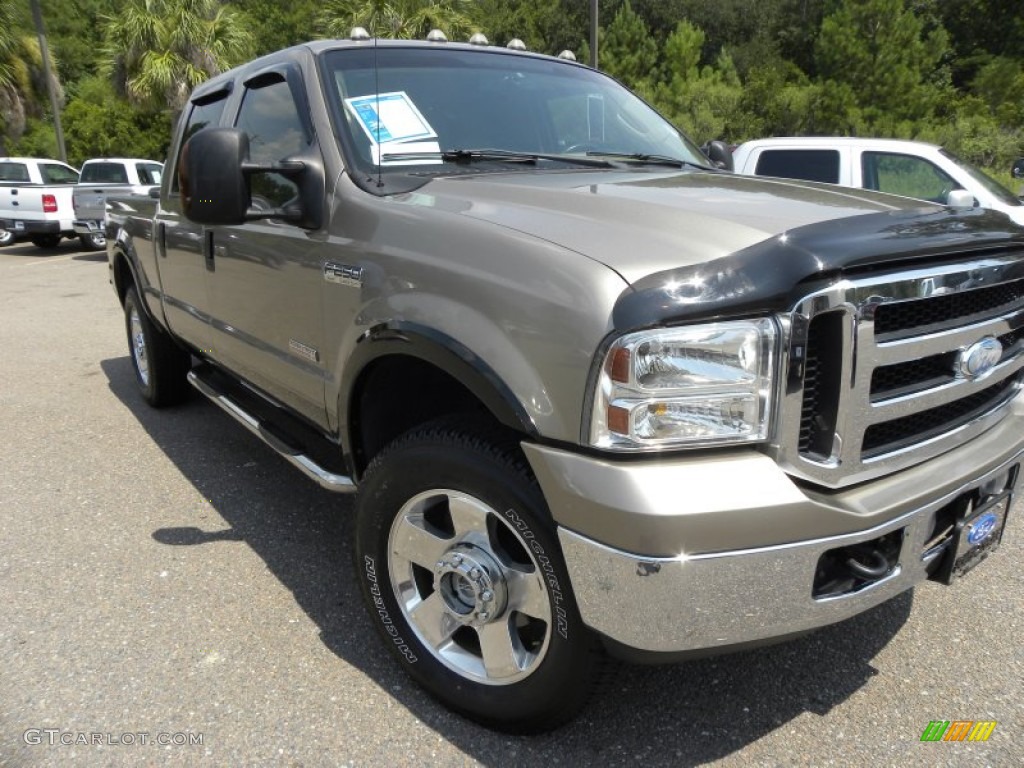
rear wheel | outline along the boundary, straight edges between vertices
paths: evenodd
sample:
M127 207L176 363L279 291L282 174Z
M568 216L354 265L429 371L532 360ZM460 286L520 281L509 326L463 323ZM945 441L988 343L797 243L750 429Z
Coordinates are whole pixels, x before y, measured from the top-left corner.
M80 235L79 239L82 247L87 250L97 251L105 249L106 244L106 239L104 234L100 232L91 232L90 234Z
M581 622L553 527L542 495L513 439L466 429L460 422L451 421L420 428L395 441L371 463L360 489L356 553L364 596L378 629L406 671L447 706L477 721L509 731L528 732L551 729L573 717L587 702L603 661L595 636Z
M9 230L4 229L0 229L0 247L8 245L15 241L15 233Z
M44 234L42 235L35 235L31 237L31 242L36 246L40 248L54 248L58 246L61 240L61 236L56 234Z
M191 355L180 348L164 333L154 325L142 307L136 291L134 286L127 291L124 304L125 320L131 359L140 393L149 404L158 407L180 403L187 398L189 391L186 375L191 365Z

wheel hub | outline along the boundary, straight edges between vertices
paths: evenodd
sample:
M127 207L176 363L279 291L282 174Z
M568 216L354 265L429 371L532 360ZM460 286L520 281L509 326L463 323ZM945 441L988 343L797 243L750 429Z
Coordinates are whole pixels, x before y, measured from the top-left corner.
M458 622L465 625L479 627L492 622L502 614L507 606L508 590L502 569L496 560L481 548L463 543L449 549L437 563L434 569L434 588L440 595L450 615Z

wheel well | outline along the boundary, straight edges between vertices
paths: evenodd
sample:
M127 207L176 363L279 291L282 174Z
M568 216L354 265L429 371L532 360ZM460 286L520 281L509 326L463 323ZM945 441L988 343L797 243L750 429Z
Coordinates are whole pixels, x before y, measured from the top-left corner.
M114 274L115 288L120 302L123 307L125 296L127 291L134 281L134 277L128 264L127 258L123 253L118 252L115 258L114 265Z
M361 373L350 401L350 427L352 459L357 476L361 476L367 465L382 448L401 435L418 426L444 416L463 413L479 425L481 419L492 422L497 429L503 425L480 399L455 378L431 363L406 355L390 355L374 361Z

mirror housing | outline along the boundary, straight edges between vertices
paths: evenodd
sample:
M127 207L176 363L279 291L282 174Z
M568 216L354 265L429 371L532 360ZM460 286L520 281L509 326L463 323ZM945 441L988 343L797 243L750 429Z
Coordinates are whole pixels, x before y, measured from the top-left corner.
M729 146L725 141L715 140L706 143L701 149L710 160L715 167L730 172L734 170L734 165L732 152Z
M321 227L324 191L324 175L318 159L291 159L268 165L249 163L249 136L242 130L225 126L200 130L185 143L178 163L179 185L184 215L191 220L205 225L238 225L248 221L262 219L282 219L307 229L317 229ZM299 197L285 208L253 208L250 176L257 173L277 173L292 179L299 188Z
M946 201L947 206L955 209L962 210L972 209L979 206L979 203L970 191L963 189L957 189L949 192Z

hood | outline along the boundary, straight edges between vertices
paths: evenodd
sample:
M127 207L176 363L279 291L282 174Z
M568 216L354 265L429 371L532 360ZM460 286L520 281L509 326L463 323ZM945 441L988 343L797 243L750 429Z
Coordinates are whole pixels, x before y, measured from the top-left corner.
M653 273L710 262L800 227L858 215L941 210L936 206L909 199L829 185L758 178L721 173L581 170L566 172L492 173L438 178L408 197L431 196L429 204L549 241L607 265L631 284Z

